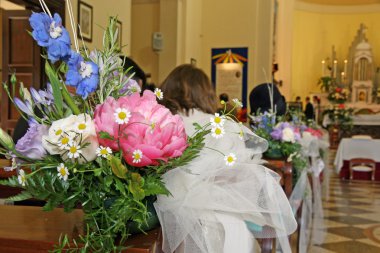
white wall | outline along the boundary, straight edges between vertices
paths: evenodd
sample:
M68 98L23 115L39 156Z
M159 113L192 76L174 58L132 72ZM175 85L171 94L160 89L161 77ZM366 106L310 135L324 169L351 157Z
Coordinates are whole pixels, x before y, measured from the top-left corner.
M86 46L91 50L97 48L102 48L102 43L104 27L108 24L108 18L111 16L117 16L122 23L122 44L126 46L122 50L123 54L130 55L131 41L131 0L86 0L82 1L93 7L93 35L92 42L86 42ZM78 13L78 0L71 0L73 7L74 17L77 23ZM66 13L66 27L69 31L72 39L73 39L73 35L70 26L69 15L67 10Z

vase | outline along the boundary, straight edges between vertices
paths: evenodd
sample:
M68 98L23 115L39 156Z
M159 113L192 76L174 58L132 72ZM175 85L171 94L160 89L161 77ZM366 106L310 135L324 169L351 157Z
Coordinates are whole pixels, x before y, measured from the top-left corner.
M281 151L281 149L276 149L276 148L274 149L270 148L265 152L264 153L264 158L275 159L279 159L284 157L284 156Z
M156 212L153 204L156 200L156 196L151 196L145 198L148 216L147 215L146 223L141 224L140 229L137 222L132 221L128 221L126 225L127 227L128 232L132 235L142 233L142 231L148 231L153 229L159 227L160 223ZM105 201L105 208L110 208L115 200L117 199L115 198L110 198L106 200Z

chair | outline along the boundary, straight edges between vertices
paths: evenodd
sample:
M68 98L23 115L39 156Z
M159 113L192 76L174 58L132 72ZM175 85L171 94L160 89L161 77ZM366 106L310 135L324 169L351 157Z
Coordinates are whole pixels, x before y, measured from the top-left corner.
M375 179L376 162L374 160L365 158L354 158L349 161L349 166L350 180L354 179L353 178L353 172L371 172L371 180L374 181Z

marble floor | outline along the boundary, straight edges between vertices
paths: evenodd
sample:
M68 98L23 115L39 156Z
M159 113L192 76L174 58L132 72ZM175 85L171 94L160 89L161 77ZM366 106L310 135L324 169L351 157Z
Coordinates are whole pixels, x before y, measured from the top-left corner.
M349 180L343 181L338 178L332 170L330 165L330 176L327 184L324 185L324 190L327 190L322 198L324 211L324 226L326 230L326 236L324 242L319 245L311 245L307 253L380 253L380 183L377 182Z

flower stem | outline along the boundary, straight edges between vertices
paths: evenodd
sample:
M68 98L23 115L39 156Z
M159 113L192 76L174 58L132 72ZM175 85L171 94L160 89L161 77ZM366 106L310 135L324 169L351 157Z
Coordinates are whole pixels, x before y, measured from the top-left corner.
M71 96L67 90L66 86L63 83L62 86L62 95L67 104L70 108L72 111L74 115L79 115L81 113L79 109L75 103Z

